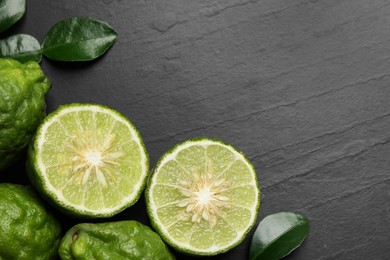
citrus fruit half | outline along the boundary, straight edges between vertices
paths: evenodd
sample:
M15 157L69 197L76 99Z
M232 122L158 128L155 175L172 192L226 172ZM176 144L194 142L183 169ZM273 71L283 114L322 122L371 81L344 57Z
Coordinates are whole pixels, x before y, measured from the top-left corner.
M28 154L27 171L32 182L41 193L61 209L73 215L91 217L110 217L135 203L142 193L148 172L148 157L141 137L132 123L117 111L100 105L88 104L72 104L61 106L47 117L38 129L34 140L30 146Z
M260 203L260 192L255 171L251 163L245 158L243 154L231 146L219 141L203 138L189 140L174 147L161 158L156 167L146 189L146 199L148 212L153 226L167 243L179 251L195 255L214 255L225 252L242 242L256 220Z

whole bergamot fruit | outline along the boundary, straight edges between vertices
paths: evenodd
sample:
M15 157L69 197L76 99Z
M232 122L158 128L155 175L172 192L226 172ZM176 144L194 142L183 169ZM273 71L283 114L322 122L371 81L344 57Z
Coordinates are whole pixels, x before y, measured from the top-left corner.
M85 259L135 259L154 259L169 260L174 258L158 234L153 231L148 227L136 221L120 221L94 224L88 223L77 224L68 231L63 238L59 249L59 253L62 260Z
M38 63L32 61L22 64L17 61L10 59L0 59L0 171L2 171L19 158L24 151L45 115L46 104L45 103L45 95L50 88L50 82L41 69Z
M54 259L58 254L58 248L61 238L61 227L59 223L47 210L44 206L41 201L30 187L21 185L5 183L0 183L0 259L30 259L41 260Z

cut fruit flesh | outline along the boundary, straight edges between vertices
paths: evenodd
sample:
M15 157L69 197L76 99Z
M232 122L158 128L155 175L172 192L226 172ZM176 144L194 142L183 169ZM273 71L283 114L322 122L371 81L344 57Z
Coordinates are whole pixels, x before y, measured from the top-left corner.
M148 171L148 158L141 138L136 129L129 120L114 110L99 105L85 104L73 104L71 105L61 106L58 110L50 114L38 130L33 146L30 150L33 166L30 176L41 191L66 211L78 215L82 215L90 217L107 217L115 214L136 202L140 196L144 186Z
M225 252L240 243L256 221L260 200L260 193L254 168L243 155L231 146L218 141L208 139L188 140L178 145L164 155L157 165L149 182L146 194L148 211L152 224L168 244L180 251L191 254L200 255L213 255Z

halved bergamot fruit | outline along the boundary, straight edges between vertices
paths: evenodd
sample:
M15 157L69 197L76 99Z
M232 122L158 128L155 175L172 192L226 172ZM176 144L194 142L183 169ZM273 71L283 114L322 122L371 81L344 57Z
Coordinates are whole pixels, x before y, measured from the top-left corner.
M255 171L251 163L245 158L243 154L231 146L215 140L205 138L189 140L176 146L165 154L158 163L148 184L146 191L146 199L148 212L153 226L167 243L179 251L195 255L214 255L228 251L242 242L256 221L260 202L260 192Z
M27 171L32 182L41 193L61 209L73 215L89 217L110 217L135 203L139 198L145 185L148 169L148 157L141 137L133 124L125 117L115 110L100 105L88 104L72 104L61 106L47 117L38 129L34 140L30 146L28 154Z

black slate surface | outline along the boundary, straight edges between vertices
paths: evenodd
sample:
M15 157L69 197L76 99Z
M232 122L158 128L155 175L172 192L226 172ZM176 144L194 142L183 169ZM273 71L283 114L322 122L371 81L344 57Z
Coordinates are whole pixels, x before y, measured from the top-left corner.
M196 1L106 0L29 0L26 16L7 34L20 33L31 34L41 41L50 27L60 20L74 16L89 16L106 21L118 31L119 39L106 55L94 62L80 63L59 63L43 59L41 66L53 83L47 99L49 113L62 104L77 102L100 103L118 110L130 118L140 131L146 144L152 167L165 151L177 143L191 137L204 136L221 139L234 145L245 153L256 168L262 193L262 201L259 220L270 214L280 211L291 211L303 213L311 220L312 231L304 244L285 259L389 259L390 209L390 158L390 2L385 0L202 0ZM149 224L142 198L135 206L118 215L115 219L134 219ZM228 253L210 259L247 259L250 237L245 242ZM7 174L0 177L1 181L26 182L22 161ZM65 229L79 221L62 217ZM178 254L178 259L190 259Z

